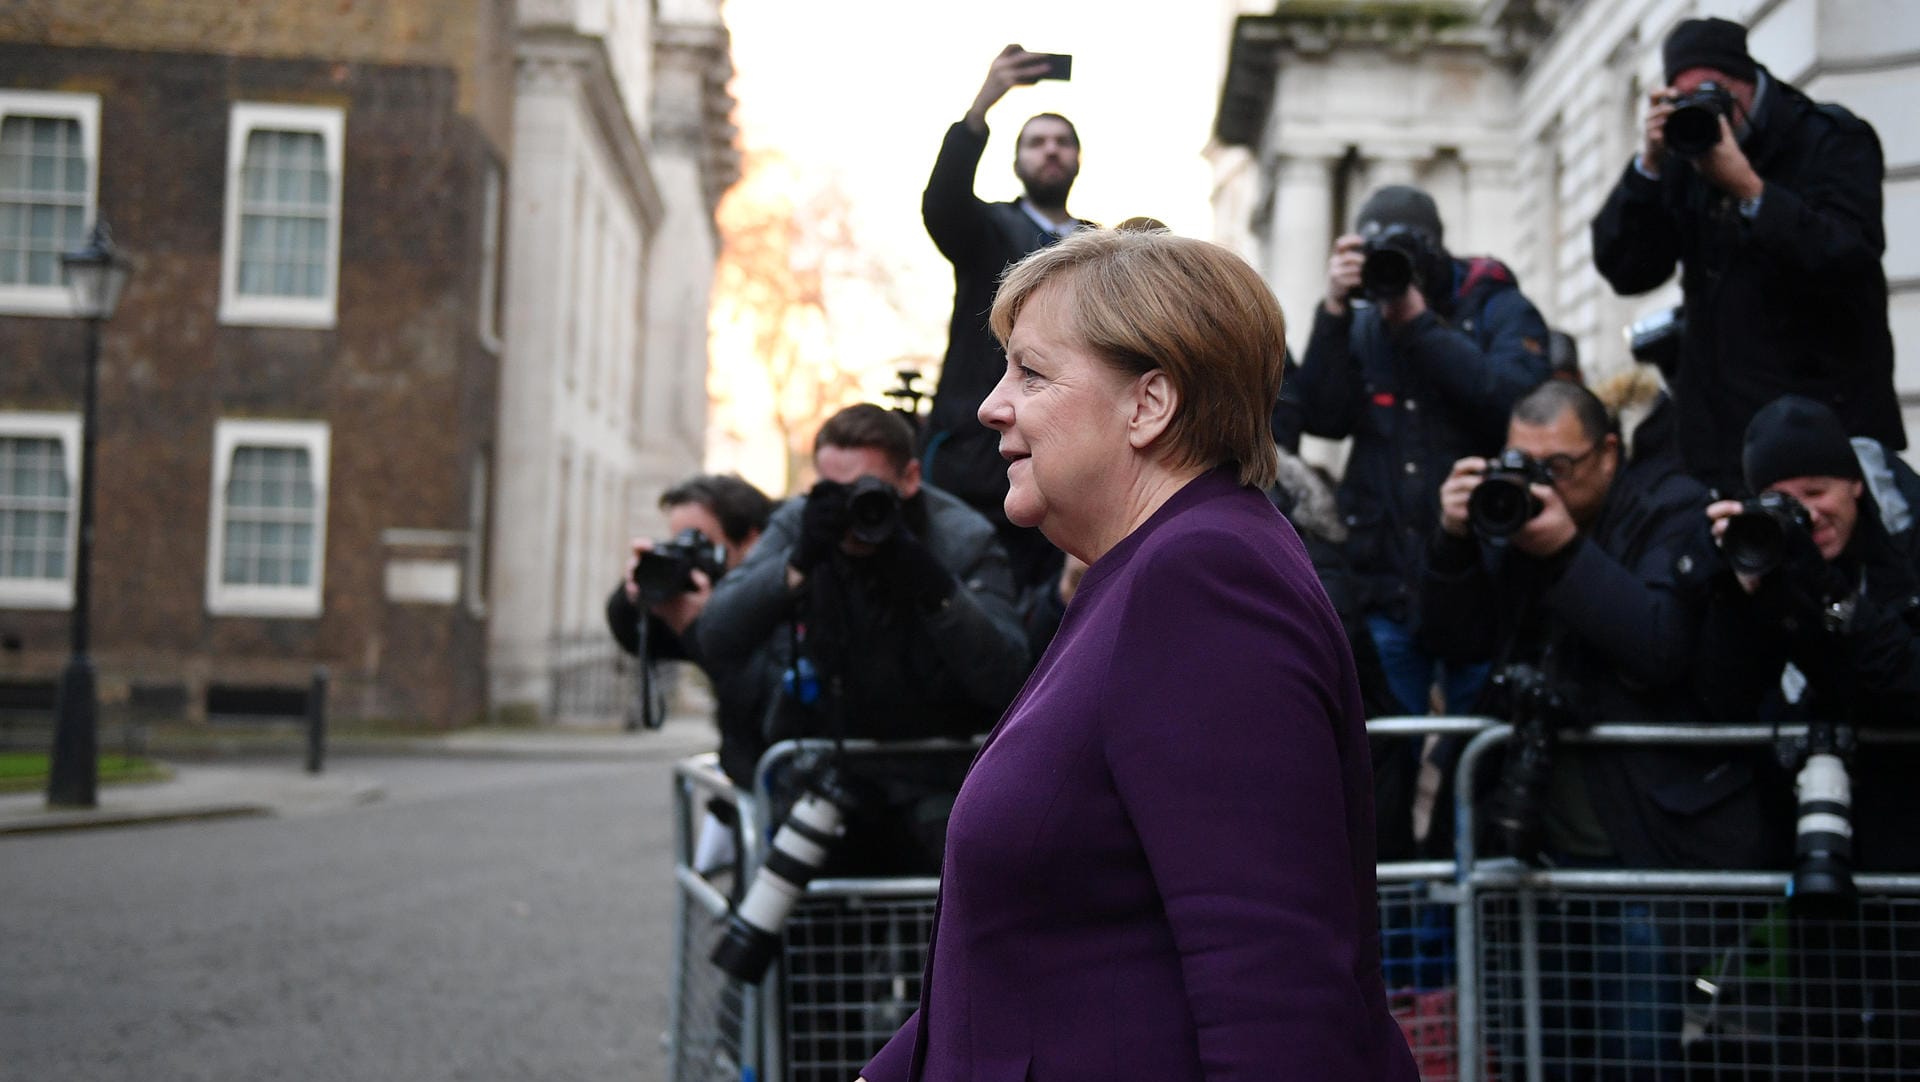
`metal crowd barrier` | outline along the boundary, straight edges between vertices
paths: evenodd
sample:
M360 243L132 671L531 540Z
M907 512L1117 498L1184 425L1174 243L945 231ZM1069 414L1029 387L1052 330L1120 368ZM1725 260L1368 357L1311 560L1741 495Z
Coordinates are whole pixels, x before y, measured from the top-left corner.
M1566 1080L1920 1077L1920 875L1857 875L1861 907L1845 920L1815 920L1785 915L1785 872L1698 872L1536 868L1474 852L1473 778L1510 729L1486 718L1405 717L1369 722L1369 735L1466 737L1454 776L1455 860L1382 863L1377 870L1383 970L1391 1008L1406 1034L1425 1082L1542 1082ZM773 768L824 741L779 744L762 761L755 794L734 791L708 754L675 769L676 875L680 890L671 1040L674 1081L846 1082L916 1007L938 883L936 878L816 879L788 921L782 950L765 982L749 987L726 978L706 960L724 925L734 872L702 872L693 866L694 837L708 799L726 801L738 818L739 868L758 868L768 835L766 782ZM1600 725L1563 736L1571 744L1754 744L1794 731L1757 726L1672 726ZM848 753L964 750L967 745L847 743ZM1863 732L1865 741L1920 738Z

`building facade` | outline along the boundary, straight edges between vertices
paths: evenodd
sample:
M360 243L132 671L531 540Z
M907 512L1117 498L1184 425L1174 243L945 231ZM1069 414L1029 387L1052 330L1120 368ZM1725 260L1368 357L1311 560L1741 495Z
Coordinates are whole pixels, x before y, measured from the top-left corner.
M138 265L118 312L104 327L99 374L92 638L105 712L143 706L195 719L306 684L316 665L330 670L334 717L456 726L511 705L493 696L499 612L515 613L512 584L532 576L548 592L584 578L588 543L607 553L595 577L612 575L643 463L629 417L680 366L705 367L701 349L648 363L641 304L664 208L647 129L656 47L654 5L437 0L317 7L308 4L51 0L0 11L0 643L0 681L18 687L51 681L65 660L75 542L84 325L70 316L57 260L100 218ZM599 456L563 504L520 480L528 388L517 349L542 370L564 367L571 386L609 389L591 430L566 417L558 428ZM623 88L587 110L602 170L557 178L519 145L545 114L529 73L556 49L569 49ZM515 289L543 289L555 239L568 258L563 355L541 325L554 294L520 305ZM556 538L537 572L498 560L512 525L538 521ZM725 49L715 4L700 15ZM725 86L701 85L722 114Z
M1417 182L1434 194L1446 223L1448 247L1462 254L1494 254L1510 264L1551 325L1575 337L1588 378L1602 378L1631 364L1622 331L1633 319L1677 302L1676 283L1639 297L1616 297L1592 266L1589 225L1637 147L1645 93L1662 82L1660 46L1668 30L1683 18L1715 15L1747 23L1753 57L1818 100L1838 101L1876 126L1886 154L1886 266L1901 393L1910 432L1920 433L1920 212L1920 124L1899 103L1920 85L1920 7L1891 0L1478 0L1336 6L1282 1L1268 14L1242 16L1236 23L1215 134L1217 236L1257 262L1289 311L1304 311L1323 294L1328 249L1369 190L1382 183ZM1298 351L1310 321L1294 320Z

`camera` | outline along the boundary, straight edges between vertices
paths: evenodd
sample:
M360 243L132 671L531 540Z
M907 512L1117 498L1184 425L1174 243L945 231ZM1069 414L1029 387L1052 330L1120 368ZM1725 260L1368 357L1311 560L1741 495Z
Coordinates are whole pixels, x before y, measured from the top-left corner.
M873 476L863 476L846 489L846 503L849 537L856 541L877 546L889 540L901 525L902 502L896 489L887 482Z
M776 832L761 867L757 870L744 895L728 918L726 928L709 959L728 975L745 983L759 983L779 949L781 934L796 902L844 835L846 817L855 810L856 800L831 763L821 763L811 770L795 803Z
M1390 301L1404 295L1419 280L1419 268L1432 256L1432 248L1424 231L1406 224L1389 224L1364 238L1360 291L1368 299L1377 303Z
M1729 91L1713 81L1706 81L1688 94L1673 96L1668 100L1674 109L1664 123L1665 144L1675 153L1686 158L1697 158L1709 154L1721 139L1720 117L1732 117L1734 102Z
M1675 306L1658 310L1635 321L1626 328L1624 333L1631 356L1638 362L1653 364L1671 380L1678 367L1680 349L1686 326L1684 307Z
M657 603L694 590L696 586L692 578L694 569L703 572L711 582L719 580L726 568L726 549L724 544L710 539L699 529L684 530L669 541L658 542L652 550L642 553L633 571L633 579L644 603Z
M1507 449L1489 464L1481 483L1473 489L1468 502L1469 525L1482 537L1496 539L1510 537L1543 509L1542 503L1531 491L1532 484L1551 484L1551 477L1544 465L1517 449Z
M1489 819L1504 837L1510 854L1529 863L1537 862L1543 843L1541 812L1551 780L1554 733L1575 716L1569 699L1537 667L1517 662L1504 667L1492 677L1492 685L1512 728L1500 781L1491 798Z
M1850 727L1815 721L1808 725L1795 782L1796 810L1795 866L1785 891L1791 908L1800 913L1825 913L1843 907L1857 896L1851 873L1851 819L1850 780L1844 756L1852 751L1853 738Z
M1808 512L1797 500L1780 492L1768 491L1742 503L1740 512L1728 519L1720 544L1728 563L1735 571L1751 576L1765 575L1779 567L1787 558L1791 531L1806 534L1811 533L1811 520Z

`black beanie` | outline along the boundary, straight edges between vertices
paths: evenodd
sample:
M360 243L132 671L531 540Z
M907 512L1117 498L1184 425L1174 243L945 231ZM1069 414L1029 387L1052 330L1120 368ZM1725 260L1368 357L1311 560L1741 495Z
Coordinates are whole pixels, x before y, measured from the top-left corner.
M1427 233L1434 244L1443 243L1443 231L1436 204L1429 194L1417 188L1401 185L1391 185L1377 189L1365 201L1356 218L1357 231L1367 234L1369 222L1380 226L1403 225L1419 229Z
M1663 48L1664 72L1667 83L1671 84L1680 73L1693 68L1707 67L1747 82L1755 81L1757 68L1747 49L1747 29L1740 24L1717 18L1685 20L1678 24L1665 40Z
M1746 429L1743 457L1744 475L1750 489L1756 493L1781 480L1800 477L1834 477L1859 480L1863 476L1843 423L1829 407L1807 398L1789 394L1776 399L1756 413Z

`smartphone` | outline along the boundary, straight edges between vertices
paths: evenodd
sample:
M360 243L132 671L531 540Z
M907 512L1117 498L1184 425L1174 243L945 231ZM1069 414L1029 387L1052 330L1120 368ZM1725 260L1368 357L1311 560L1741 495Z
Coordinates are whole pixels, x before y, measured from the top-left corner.
M1039 76L1039 80L1049 80L1070 81L1073 58L1071 54L1062 54L1040 53L1035 56L1043 57L1049 61L1049 67L1046 72Z

